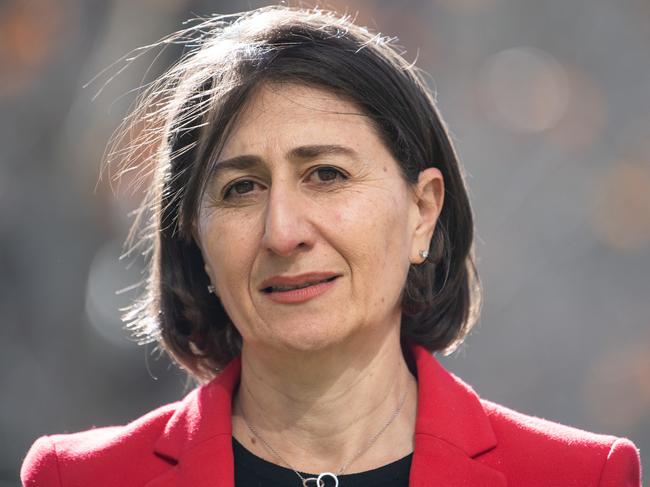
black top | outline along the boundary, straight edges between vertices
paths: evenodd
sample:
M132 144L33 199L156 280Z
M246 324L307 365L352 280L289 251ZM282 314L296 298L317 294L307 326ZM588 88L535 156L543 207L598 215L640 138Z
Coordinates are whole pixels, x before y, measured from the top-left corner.
M233 446L235 473L235 487L302 487L302 482L293 470L276 465L258 457L249 451L233 437ZM409 476L412 454L392 463L370 471L339 476L339 487L408 487ZM325 482L324 487L333 487L334 481L329 477ZM318 476L316 475L299 472L305 478ZM308 483L310 487L316 487L316 481Z

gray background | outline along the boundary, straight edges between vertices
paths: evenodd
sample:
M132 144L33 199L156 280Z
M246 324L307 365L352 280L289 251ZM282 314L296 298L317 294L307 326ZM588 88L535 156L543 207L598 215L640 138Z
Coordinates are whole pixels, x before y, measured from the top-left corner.
M333 2L328 5L358 13L358 21L399 38L410 59L429 72L465 165L477 224L478 266L486 292L482 320L460 350L443 361L483 396L524 412L595 431L630 437L640 447L646 465L650 464L650 4L645 0L432 0L395 2L379 1ZM82 85L125 53L182 27L181 21L197 15L243 11L265 3L186 0L144 1L6 0L0 4L0 487L15 486L22 457L36 436L126 422L163 403L183 397L185 378L152 348L138 347L122 329L118 310L134 298L133 292L114 293L139 280L141 261L117 260L131 220L128 216L141 197L123 188L114 195L106 177L97 185L104 146L130 105L152 57L137 62L92 100L107 76L83 89ZM155 75L179 53L169 49L150 68Z

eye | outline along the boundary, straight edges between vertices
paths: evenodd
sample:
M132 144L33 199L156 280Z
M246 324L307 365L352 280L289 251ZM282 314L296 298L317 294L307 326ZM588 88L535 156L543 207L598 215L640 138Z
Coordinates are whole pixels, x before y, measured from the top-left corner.
M223 193L223 198L226 199L233 197L243 196L254 191L257 183L251 180L240 180L234 182L227 186Z
M335 181L339 179L343 180L348 178L343 172L336 168L328 166L317 167L309 176L309 179L314 180L319 183L330 183Z

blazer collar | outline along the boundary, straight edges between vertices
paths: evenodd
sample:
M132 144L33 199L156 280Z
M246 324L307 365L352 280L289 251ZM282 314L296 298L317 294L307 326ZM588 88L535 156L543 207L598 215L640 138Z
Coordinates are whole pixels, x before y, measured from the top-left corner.
M411 487L438 486L461 486L506 487L506 480L502 473L477 461L480 456L496 447L497 441L489 419L484 410L479 398L472 388L443 368L430 352L419 346L412 346L412 353L416 364L418 379L418 408L415 429L415 444L409 483Z
M415 430L415 446L410 478L410 487L424 487L429 485L503 487L507 484L501 473L478 462L476 458L495 447L497 442L489 420L475 392L467 385L444 369L427 350L419 346L412 346L418 377L418 409ZM155 453L170 462L174 467L148 483L146 487L190 486L195 487L234 487L234 466L232 450L231 399L240 377L241 362L239 357L230 363L217 378L187 395L171 417L154 447Z
M237 357L225 367L218 377L189 393L179 405L167 423L165 428L155 445L154 449L157 454L172 461L178 461L187 452L193 450L196 446L220 436L232 437L231 412L231 402L232 396L239 382L241 367L241 358Z

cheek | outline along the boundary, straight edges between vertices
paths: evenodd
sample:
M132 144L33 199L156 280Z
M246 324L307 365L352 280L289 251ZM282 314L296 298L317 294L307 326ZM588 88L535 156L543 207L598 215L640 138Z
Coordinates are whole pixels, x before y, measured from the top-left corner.
M248 225L242 225L228 219L219 219L213 218L205 223L202 234L202 242L204 259L211 270L216 285L224 292L228 289L247 284L246 275L251 262L251 247L253 239L252 230Z
M341 225L345 225L348 231L353 230L362 246L372 248L376 254L393 253L404 245L407 235L407 211L405 203L402 199L382 190L379 194L351 204L347 210L339 212L336 216Z
M407 206L404 200L393 196L393 194L382 191L372 197L356 200L352 197L345 208L331 213L332 226L336 228L337 239L346 250L342 250L354 272L356 267L357 272L363 272L363 279L377 284L384 283L391 288L401 286L409 265L409 247L407 213ZM376 285L372 289L378 289L382 286Z

